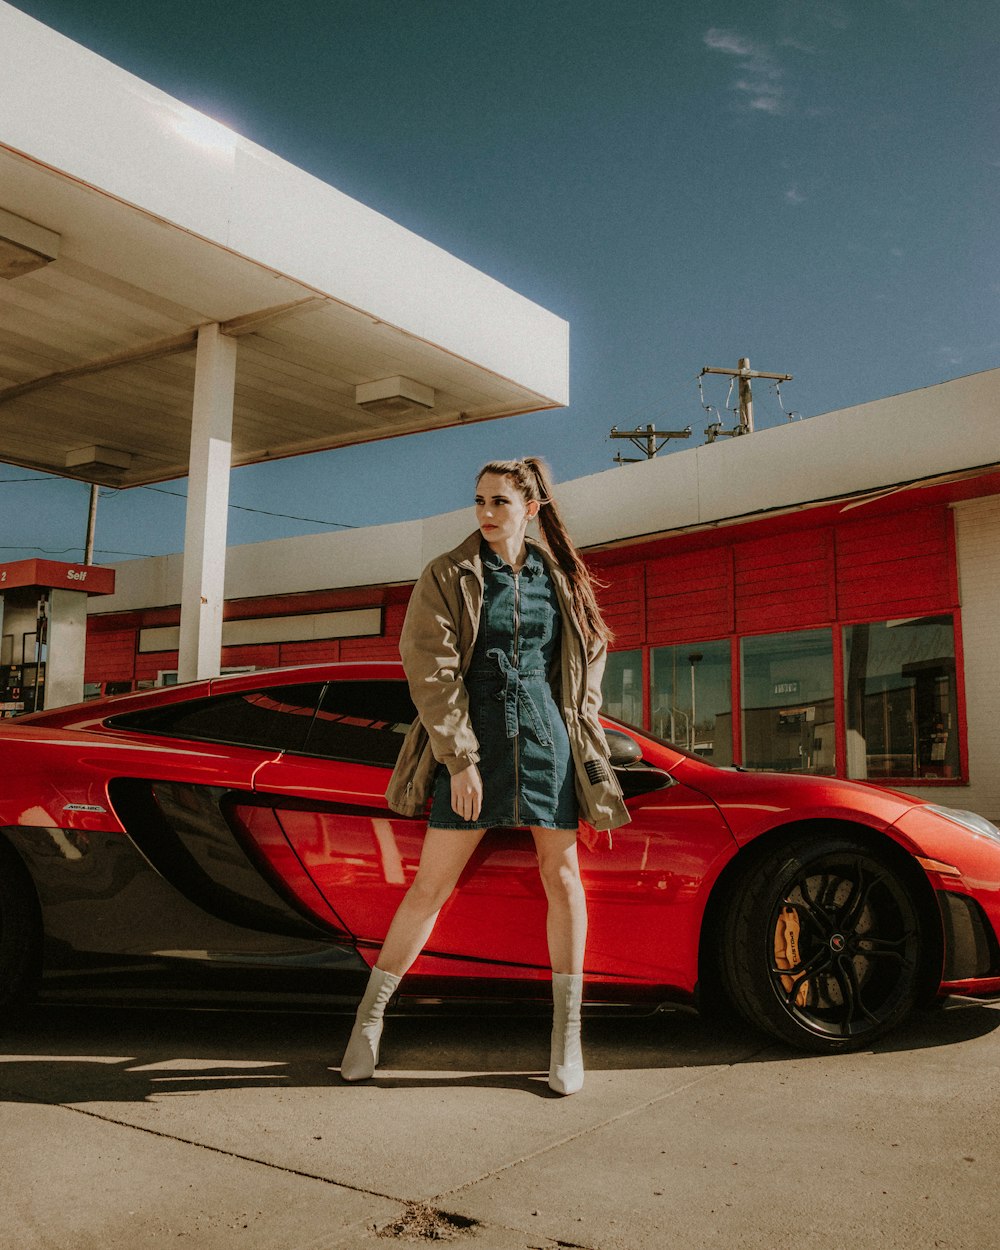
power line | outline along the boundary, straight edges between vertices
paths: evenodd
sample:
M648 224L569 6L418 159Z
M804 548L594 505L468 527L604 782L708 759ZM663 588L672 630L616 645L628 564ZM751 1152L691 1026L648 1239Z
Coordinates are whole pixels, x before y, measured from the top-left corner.
M283 519L289 519L314 524L318 524L341 528L362 528L354 524L289 514L285 514L263 509L248 506L229 503L228 508ZM147 490L184 499L188 499L186 494L154 486L142 486L137 489Z
M0 545L0 550L21 551L31 551L46 555L63 555L75 552L83 552L83 547L73 547L61 549L49 549L23 544L11 545ZM127 556L142 558L153 558L151 553L140 553L102 549L96 549L96 554L106 555Z
M278 519L287 519L312 524L317 524L339 528L363 528L354 524L292 514L286 514L264 509L229 503L228 508L271 517ZM102 492L102 497L107 498L114 497L128 489L139 489L152 491L187 500L187 495L182 492L172 491L165 488L145 485L131 488L105 488ZM0 484L14 484L24 482L58 482L75 479L67 479L54 476L33 476L13 479L0 479ZM24 548L32 550L44 550L40 548ZM136 554L134 553L117 553L121 554Z

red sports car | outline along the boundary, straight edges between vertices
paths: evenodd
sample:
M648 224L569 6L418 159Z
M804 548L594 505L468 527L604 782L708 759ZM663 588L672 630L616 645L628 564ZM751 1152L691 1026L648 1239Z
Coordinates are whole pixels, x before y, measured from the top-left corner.
M330 1006L354 1000L417 863L425 824L388 811L382 794L413 709L399 664L324 664L244 674L43 712L0 726L0 999L10 1009L37 989L45 1001ZM633 822L615 833L613 849L582 843L581 860L591 910L586 982L588 1002L726 1004L778 1038L818 1051L865 1045L900 1022L917 1002L947 994L1000 995L1000 830L982 818L872 786L830 779L722 769L632 728L606 722L613 757ZM544 898L528 831L495 830L486 835L403 990L409 995L538 999L548 997Z

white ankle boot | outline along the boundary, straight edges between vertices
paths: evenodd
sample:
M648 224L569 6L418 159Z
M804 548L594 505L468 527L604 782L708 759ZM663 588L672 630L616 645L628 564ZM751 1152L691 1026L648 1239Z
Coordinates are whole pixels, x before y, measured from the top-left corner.
M348 1082L371 1078L378 1061L379 1046L383 1027L383 1017L386 1004L401 981L400 977L375 967L372 971L364 995L358 1008L354 1025L341 1064L341 1077Z
M582 974L552 974L553 1006L553 1024L551 1038L551 1054L548 1084L555 1092L566 1095L577 1092L583 1085L584 1071L580 1036L582 991Z

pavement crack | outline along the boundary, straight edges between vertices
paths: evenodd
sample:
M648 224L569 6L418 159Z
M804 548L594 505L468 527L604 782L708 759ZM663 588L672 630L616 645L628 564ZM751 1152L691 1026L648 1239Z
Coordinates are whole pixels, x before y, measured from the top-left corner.
M190 1146L229 1158L257 1165L278 1172L316 1181L363 1195L381 1198L402 1204L408 1203L410 1199L370 1188L332 1179L326 1176L290 1166L273 1162L257 1157L135 1123L66 1103L57 1102L44 1104L92 1119L172 1142ZM37 1104L40 1099L24 1095L17 1091L11 1091L6 1095L26 1104Z

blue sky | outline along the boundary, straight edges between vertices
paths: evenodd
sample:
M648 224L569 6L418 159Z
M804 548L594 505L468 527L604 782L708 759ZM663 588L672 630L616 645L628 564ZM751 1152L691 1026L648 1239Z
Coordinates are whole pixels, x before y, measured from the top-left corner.
M694 379L703 365L733 366L745 354L757 369L794 374L780 398L803 418L1000 365L1000 264L996 228L1000 182L1000 97L996 67L1000 12L995 0L547 0L302 0L282 5L249 0L237 7L181 0L16 0L17 7L403 224L568 320L571 327L571 405L569 409L236 470L232 485L232 509L229 542L248 542L329 528L321 522L363 525L445 511L470 501L476 467L492 457L542 453L562 480L606 469L623 444L608 441L610 426L694 427L695 437L670 448L697 446L707 421ZM89 488L0 467L0 562L45 552L80 559ZM175 495L140 489L102 493L97 526L98 560L181 549L185 503ZM754 395L759 427L786 420L769 388L759 382ZM727 384L705 380L708 402L725 405ZM296 523L268 513L290 513L313 520Z

